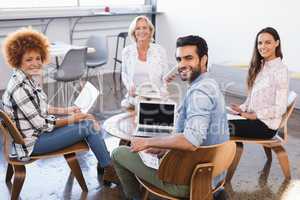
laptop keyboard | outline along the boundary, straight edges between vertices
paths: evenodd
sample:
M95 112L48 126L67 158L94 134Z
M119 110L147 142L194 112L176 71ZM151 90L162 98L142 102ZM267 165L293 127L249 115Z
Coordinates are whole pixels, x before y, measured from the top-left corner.
M150 128L139 127L138 130L138 132L151 133L170 133L173 131L170 129L164 129Z

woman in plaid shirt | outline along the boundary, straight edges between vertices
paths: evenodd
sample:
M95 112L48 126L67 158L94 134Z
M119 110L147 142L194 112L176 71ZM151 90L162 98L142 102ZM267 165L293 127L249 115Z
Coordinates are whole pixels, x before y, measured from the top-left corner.
M85 139L98 160L99 164L104 170L104 179L107 181L113 181L114 177L114 170L111 164L110 156L104 141L100 133L100 126L93 116L90 114L81 113L77 107L62 108L49 106L47 103L47 96L33 79L33 76L42 74L43 65L49 62L49 41L43 34L28 28L23 28L9 35L5 40L3 46L3 52L6 60L9 65L14 68L14 72L8 83L6 90L3 96L3 103L4 109L15 123L25 141L25 145L18 144L13 141L12 146L12 151L14 151L18 159L26 161L30 159L30 155L44 154L62 149L72 145ZM58 119L53 115L60 114L68 115L68 118Z

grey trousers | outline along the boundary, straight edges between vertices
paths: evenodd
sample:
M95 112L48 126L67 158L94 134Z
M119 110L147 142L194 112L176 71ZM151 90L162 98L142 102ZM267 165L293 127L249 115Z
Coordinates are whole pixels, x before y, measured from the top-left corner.
M189 186L183 185L177 185L173 184L165 183L158 178L157 174L157 170L145 166L141 159L137 153L132 153L129 148L130 147L125 146L121 146L117 148L112 152L112 161L114 165L117 174L120 179L124 192L127 198L140 198L141 194L139 188L139 184L134 175L136 175L151 184L163 190L168 193L177 197L189 197Z

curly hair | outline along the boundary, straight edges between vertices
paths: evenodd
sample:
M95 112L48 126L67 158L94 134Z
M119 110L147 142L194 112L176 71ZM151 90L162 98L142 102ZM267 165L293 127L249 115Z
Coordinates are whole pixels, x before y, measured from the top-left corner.
M36 51L40 53L43 64L45 64L49 63L49 49L50 45L47 37L41 33L29 27L30 28L22 28L8 35L4 41L3 46L3 54L6 61L11 67L15 68L19 68L24 54L29 51Z

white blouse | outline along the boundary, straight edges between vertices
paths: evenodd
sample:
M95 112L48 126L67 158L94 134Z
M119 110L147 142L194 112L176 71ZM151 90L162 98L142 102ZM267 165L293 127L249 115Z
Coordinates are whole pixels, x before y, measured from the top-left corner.
M153 69L146 61L142 61L138 60L137 64L134 68L134 73L132 81L135 86L139 86L145 83L147 83L151 84L151 74L153 73Z
M145 79L144 82L148 82L157 88L161 89L165 89L163 82L163 75L167 73L170 70L167 61L167 57L165 49L161 46L157 44L151 43L147 52L146 61L144 62L139 60L138 55L137 47L136 42L124 48L122 52L122 80L127 90L129 90L130 86L134 84L137 88L143 81L140 79Z
M255 112L258 119L265 123L269 128L274 130L278 129L283 115L287 109L288 89L289 81L288 74L288 70L287 66L283 64L281 59L279 57L265 63L262 69L257 76L254 83L252 90L250 91L246 100L240 107L244 112Z

